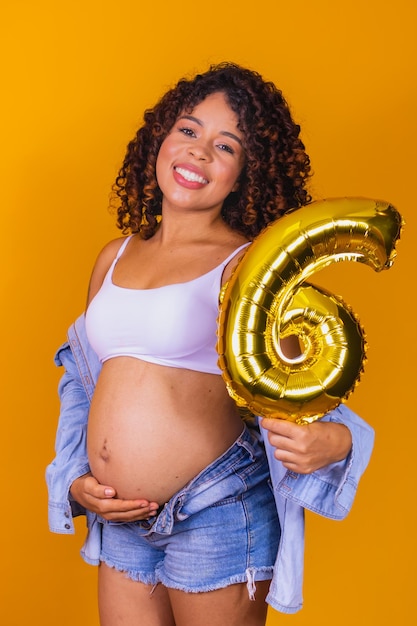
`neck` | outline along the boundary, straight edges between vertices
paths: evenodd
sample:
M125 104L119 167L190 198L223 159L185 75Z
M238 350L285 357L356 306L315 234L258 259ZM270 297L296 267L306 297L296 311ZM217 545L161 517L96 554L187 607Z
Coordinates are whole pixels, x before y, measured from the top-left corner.
M200 212L197 214L188 213L179 215L164 214L161 223L154 237L164 243L175 242L177 243L201 240L207 241L211 239L219 240L222 237L230 233L230 229L225 223L219 214L213 215Z

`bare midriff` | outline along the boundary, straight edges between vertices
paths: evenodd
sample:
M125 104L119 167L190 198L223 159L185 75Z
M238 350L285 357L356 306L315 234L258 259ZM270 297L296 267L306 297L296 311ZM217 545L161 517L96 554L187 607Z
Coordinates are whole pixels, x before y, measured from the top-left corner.
M105 362L97 384L90 411L88 430L88 454L92 473L101 484L113 486L119 498L133 499L142 498L163 504L202 470L230 447L243 430L241 419L220 375L209 374L153 364L129 357L117 357Z

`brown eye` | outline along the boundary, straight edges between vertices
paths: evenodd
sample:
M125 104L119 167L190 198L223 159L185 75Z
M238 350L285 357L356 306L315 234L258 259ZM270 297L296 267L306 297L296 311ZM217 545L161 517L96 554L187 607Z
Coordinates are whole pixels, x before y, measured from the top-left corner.
M195 136L194 130L188 127L181 127L177 130L182 133L186 135L191 137Z
M230 145L226 144L219 144L218 147L222 150L227 152L231 154L235 154L235 152L233 148Z

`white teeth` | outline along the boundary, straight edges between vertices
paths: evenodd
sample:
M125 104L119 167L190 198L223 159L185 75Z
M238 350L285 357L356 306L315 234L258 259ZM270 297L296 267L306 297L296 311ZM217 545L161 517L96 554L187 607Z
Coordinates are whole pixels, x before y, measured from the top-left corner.
M207 184L208 180L201 176L195 173L183 168L179 167L175 167L175 170L184 178L188 181L193 182L198 182L202 184Z

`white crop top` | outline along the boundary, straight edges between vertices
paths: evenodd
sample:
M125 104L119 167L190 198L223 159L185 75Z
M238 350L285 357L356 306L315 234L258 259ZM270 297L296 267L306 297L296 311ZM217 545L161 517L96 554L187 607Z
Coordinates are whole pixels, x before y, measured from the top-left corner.
M130 237L126 237L104 279L102 286L89 305L86 314L86 328L88 340L102 362L114 357L127 356L162 365L216 374L220 375L221 371L217 364L216 339L219 298L222 275L225 267L235 255L250 243L242 245L220 264L212 270L193 280L149 289L131 289L118 286L113 283L112 278L114 267L127 246Z

